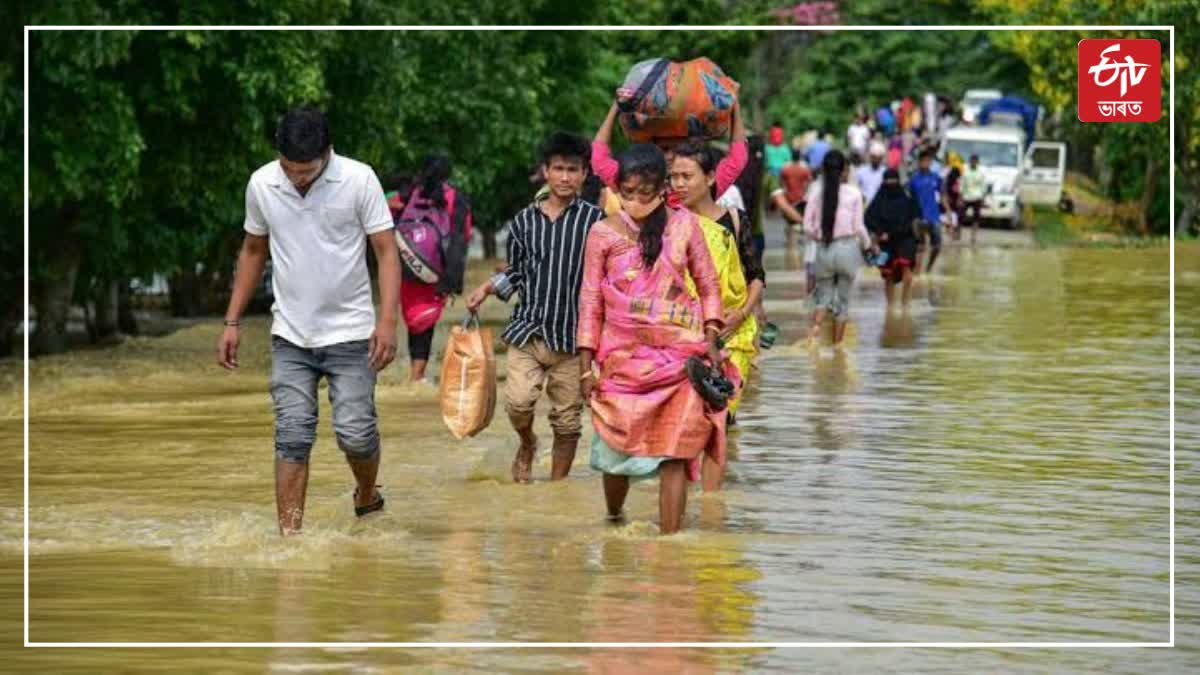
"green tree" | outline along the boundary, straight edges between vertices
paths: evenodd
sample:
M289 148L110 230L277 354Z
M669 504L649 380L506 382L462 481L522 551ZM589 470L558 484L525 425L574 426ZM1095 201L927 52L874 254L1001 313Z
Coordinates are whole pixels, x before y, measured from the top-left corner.
M173 309L184 316L204 311L204 292L227 287L240 231L242 193L247 175L272 156L269 137L278 115L289 106L310 101L330 111L337 150L373 164L381 173L415 168L426 151L446 150L459 166L455 180L472 195L480 229L489 234L530 197L526 177L538 140L555 127L589 133L604 112L616 82L633 61L653 55L732 54L749 43L745 33L706 34L706 45L697 45L683 32L656 39L645 33L579 33L520 31L498 32L236 32L131 30L116 32L36 32L31 42L31 109L38 122L31 140L32 291L38 329L34 341L35 352L61 351L71 301L95 306L97 337L114 330L115 299L131 277L170 276ZM32 24L379 23L592 23L608 15L648 23L677 21L720 22L724 6L713 0L682 10L661 1L631 10L620 5L572 6L546 0L522 4L488 2L472 7L444 4L309 0L285 5L246 5L230 13L217 3L164 3L146 6L89 2L39 7L24 16Z
M870 32L837 32L815 40L793 63L795 74L768 103L770 117L785 120L789 126L843 130L849 122L849 116L859 104L874 107L904 96L918 98L928 91L959 98L970 87L993 87L1015 93L1024 93L1028 71L1018 59L997 54L992 35L982 31L902 31ZM952 62L946 61L949 54L955 55Z
M212 270L229 265L228 258L212 263L213 244L227 238L228 226L241 218L240 196L248 173L270 156L267 131L285 106L319 98L324 90L322 52L335 46L330 34L313 32L203 32L157 31L72 32L40 31L30 35L30 97L32 125L30 143L31 299L39 318L32 345L37 352L62 350L67 312L77 285L111 299L112 286L130 277L164 273L185 281L200 269ZM151 13L121 5L122 12L76 16L54 7L33 15L33 22L184 23L204 20L203 6L188 6L199 15L161 9ZM311 0L261 12L260 21L318 22L330 18L328 3Z
M23 192L22 188L23 136L23 71L22 12L20 3L6 4L0 9L0 21L5 27L6 39L0 53L0 209L4 229L0 234L0 357L11 354L14 346L15 330L23 318Z

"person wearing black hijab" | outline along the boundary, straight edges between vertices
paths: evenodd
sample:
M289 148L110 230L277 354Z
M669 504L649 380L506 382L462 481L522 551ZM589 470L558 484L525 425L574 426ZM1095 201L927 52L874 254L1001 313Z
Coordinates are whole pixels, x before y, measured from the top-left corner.
M864 218L866 227L875 239L881 250L887 253L886 262L879 268L885 281L885 298L890 308L892 301L894 284L902 282L902 306L907 307L910 301L914 267L917 255L917 241L913 223L921 217L916 203L903 187L897 170L889 168L885 171L882 186L868 207Z

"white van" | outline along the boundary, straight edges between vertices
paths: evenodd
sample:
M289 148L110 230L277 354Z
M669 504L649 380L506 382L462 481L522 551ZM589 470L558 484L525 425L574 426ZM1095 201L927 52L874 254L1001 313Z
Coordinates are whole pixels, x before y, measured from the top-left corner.
M1022 179L1022 151L1025 140L1024 132L1016 127L989 125L982 127L956 127L947 131L941 150L942 162L950 151L955 151L967 165L972 154L979 156L979 165L986 178L989 189L980 215L985 219L1000 221L1012 229L1017 229L1021 223L1021 204L1020 187Z

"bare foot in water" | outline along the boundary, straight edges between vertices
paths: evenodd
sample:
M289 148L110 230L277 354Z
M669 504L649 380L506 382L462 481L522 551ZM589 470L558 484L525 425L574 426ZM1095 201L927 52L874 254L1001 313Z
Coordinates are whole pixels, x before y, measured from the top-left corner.
M809 330L804 343L806 348L810 350L810 351L819 348L820 344L821 328L820 324L816 324Z
M522 442L518 450L511 467L513 480L517 483L530 483L532 478L532 466L537 446L536 435L530 444Z

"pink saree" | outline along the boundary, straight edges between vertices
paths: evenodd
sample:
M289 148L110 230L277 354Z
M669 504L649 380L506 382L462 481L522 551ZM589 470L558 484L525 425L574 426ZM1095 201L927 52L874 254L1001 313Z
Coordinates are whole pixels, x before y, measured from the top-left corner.
M702 453L723 464L725 456L725 412L710 413L686 376L685 363L689 357L707 353L704 321L723 319L719 280L697 217L689 211L672 211L664 232L662 252L650 270L644 269L638 244L603 221L591 227L586 247L577 339L578 348L594 350L601 374L590 403L594 428L600 439L612 449L630 456L688 460L688 479L699 480ZM686 281L689 274L696 284L699 301L689 293Z

